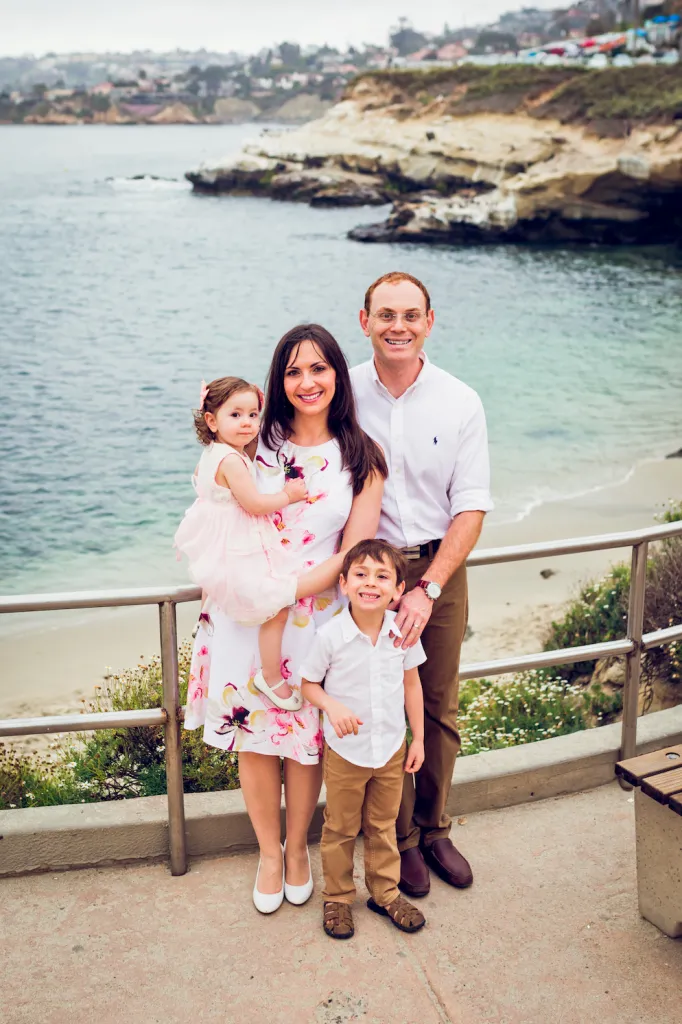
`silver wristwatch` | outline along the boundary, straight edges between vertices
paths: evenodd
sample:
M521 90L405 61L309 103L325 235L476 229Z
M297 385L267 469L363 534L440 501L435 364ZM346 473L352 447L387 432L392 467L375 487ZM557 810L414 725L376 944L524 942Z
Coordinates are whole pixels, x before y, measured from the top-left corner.
M420 579L415 586L422 588L429 599L435 602L441 595L442 589L438 583L432 581L428 581L424 579Z

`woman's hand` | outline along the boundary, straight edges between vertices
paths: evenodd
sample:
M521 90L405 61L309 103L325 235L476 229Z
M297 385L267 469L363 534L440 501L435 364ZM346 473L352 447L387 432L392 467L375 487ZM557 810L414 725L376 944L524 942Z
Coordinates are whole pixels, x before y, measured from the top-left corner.
M283 489L287 495L290 504L306 500L308 496L308 490L304 480L299 478L288 480Z
M357 735L359 726L364 723L352 713L346 706L335 700L328 699L325 706L324 711L336 733L339 738L351 734Z
M423 740L413 739L408 750L405 765L405 772L410 773L414 773L418 771L424 762L424 744Z

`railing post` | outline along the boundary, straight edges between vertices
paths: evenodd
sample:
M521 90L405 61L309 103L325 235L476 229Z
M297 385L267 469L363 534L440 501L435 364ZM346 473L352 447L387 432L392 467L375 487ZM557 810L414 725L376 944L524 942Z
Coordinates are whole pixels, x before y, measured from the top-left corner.
M177 643L176 607L174 601L165 601L159 605L160 619L162 677L163 683L163 706L167 716L165 726L165 758L167 786L170 859L172 875L183 875L187 870L187 863L180 727L179 716L179 679Z
M623 699L623 708L620 759L628 759L636 754L638 705L641 668L643 624L648 546L647 542L642 542L633 546L632 554L627 629L627 636L635 645L633 651L626 655L626 669Z

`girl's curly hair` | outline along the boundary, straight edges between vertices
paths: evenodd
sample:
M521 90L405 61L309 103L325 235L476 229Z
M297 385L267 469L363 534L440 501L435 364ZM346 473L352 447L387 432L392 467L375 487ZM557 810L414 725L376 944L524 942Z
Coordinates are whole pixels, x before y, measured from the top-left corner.
M251 391L257 396L259 413L263 405L263 394L257 386L237 377L229 376L215 379L207 385L202 407L193 411L194 425L199 442L203 445L208 446L214 441L216 436L206 422L205 413L209 412L215 415L219 409L230 397L241 392Z

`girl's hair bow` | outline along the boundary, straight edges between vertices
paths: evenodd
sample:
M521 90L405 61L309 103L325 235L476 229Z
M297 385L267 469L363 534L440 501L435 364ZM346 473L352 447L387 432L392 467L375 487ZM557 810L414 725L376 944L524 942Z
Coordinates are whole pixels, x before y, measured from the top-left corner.
M201 390L199 408L200 411L203 410L205 401L208 395L209 389L204 380L202 378L201 385Z

